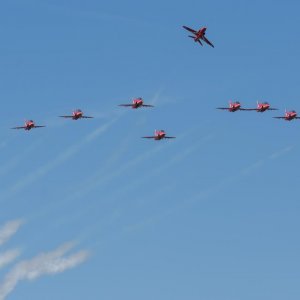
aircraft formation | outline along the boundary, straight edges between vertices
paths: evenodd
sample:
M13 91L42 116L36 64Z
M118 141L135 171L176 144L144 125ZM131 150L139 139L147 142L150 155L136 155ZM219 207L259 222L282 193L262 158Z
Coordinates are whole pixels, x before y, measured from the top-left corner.
M243 108L238 100L234 102L229 101L229 106L225 107L217 107L217 109L222 110L226 110L230 112L243 111L255 111L261 113L267 111L278 110L277 108L271 107L268 102L257 102L256 108ZM207 27L201 27L198 31L186 26L181 26L186 30L192 34L188 36L194 40L194 42L199 43L202 47L204 42L214 48L213 43L207 39L206 34ZM133 99L131 103L123 104L119 104L119 106L124 107L131 107L132 109L136 109L144 107L149 108L155 107L150 104L145 104L143 98L139 97ZM92 119L92 116L86 116L81 109L76 109L69 115L62 115L58 117L64 118L68 118L73 120L84 119ZM176 137L172 136L167 136L165 131L161 129L162 130L155 130L153 136L144 136L141 138L158 140L167 139L172 139ZM36 128L43 128L47 126L43 125L36 125L33 120L27 120L23 126L17 126L10 129L23 129L27 131ZM274 118L289 121L296 119L300 119L297 115L297 112L294 110L289 111L285 110L285 114L282 116L276 116L272 118Z
M131 104L119 104L119 106L127 107L131 107L133 109L144 107L151 108L155 105L145 104L143 98L139 97L133 99ZM86 116L81 109L76 109L69 115L62 115L58 117L64 118L68 118L73 120L84 119L91 119L94 117L92 116ZM18 126L10 128L12 129L23 129L27 131L28 131L35 128L43 128L47 126L43 125L36 125L34 121L32 120L26 120L24 126ZM162 130L155 130L154 135L152 136L145 136L141 138L144 138L157 140L168 139L172 139L176 137L173 137L167 136L165 131L161 129Z
M227 110L230 112L235 112L239 110L242 111L249 111L264 112L268 110L279 110L276 108L270 107L270 104L267 102L257 102L257 107L255 108L244 108L242 107L240 102L238 101L232 102L230 101L228 107L219 107L216 109L223 110ZM287 121L290 121L294 119L300 119L300 117L297 116L297 112L295 110L289 111L285 110L285 115L283 116L278 116L272 117L278 119L283 119Z

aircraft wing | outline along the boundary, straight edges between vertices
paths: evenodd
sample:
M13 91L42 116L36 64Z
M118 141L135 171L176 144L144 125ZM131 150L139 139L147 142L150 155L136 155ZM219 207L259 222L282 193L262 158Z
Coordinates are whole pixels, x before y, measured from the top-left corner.
M214 48L214 45L204 36L201 38L209 45Z
M141 106L146 107L155 107L152 105L148 105L144 104Z
M12 129L25 129L27 127L23 126L19 126L11 128Z
M276 108L268 108L268 110L279 110Z
M197 31L186 26L183 26L183 28L195 34L197 33Z
M34 128L42 128L47 126L34 126Z
M133 105L131 104L120 104L117 106L130 107Z
M152 139L150 138L155 138L155 136L143 136L145 137L141 137L143 138Z
M58 117L67 118L73 118L73 116L67 115L63 115L65 116L60 116Z
M199 38L198 42L202 47L203 45L202 43Z
M82 118L92 118L94 117L88 116L82 116Z
M219 107L215 109L225 110L229 110L231 108L225 107Z
M177 138L175 137L169 136L165 136L164 138L170 139Z

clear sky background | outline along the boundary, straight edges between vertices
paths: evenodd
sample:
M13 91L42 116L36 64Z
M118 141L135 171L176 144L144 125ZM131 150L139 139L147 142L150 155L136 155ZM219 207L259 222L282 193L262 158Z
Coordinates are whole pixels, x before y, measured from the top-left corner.
M284 108L300 110L299 70L300 34L298 1L190 1L123 1L12 0L2 1L0 13L0 96L1 102L0 141L0 222L0 299L64 299L128 299L133 300L172 299L243 300L281 299L298 300L300 296L299 185L299 143L300 121L285 122L271 117L284 114ZM239 100L244 107L255 107L257 100L268 101L280 111L260 113L218 111L216 107L227 106L229 100ZM190 40L181 25L197 28L207 26L207 36L215 45L214 49L206 45L202 47ZM141 97L156 108L134 110L116 106L121 103L130 103L133 97ZM153 133L155 129L165 129L167 134L177 136L176 140L154 141L139 138ZM79 108L96 119L73 121L56 117L71 113L74 108ZM48 128L25 131L14 131L9 128L22 125L27 118Z

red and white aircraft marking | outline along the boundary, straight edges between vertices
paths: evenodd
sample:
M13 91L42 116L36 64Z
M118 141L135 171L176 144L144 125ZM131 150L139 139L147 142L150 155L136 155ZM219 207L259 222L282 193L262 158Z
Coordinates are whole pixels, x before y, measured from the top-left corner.
M38 128L47 127L45 126L39 126L35 125L34 121L32 120L27 120L26 122L25 120L25 125L23 126L19 126L11 128L12 129L21 129L28 130L28 131L34 128Z
M144 138L157 140L166 139L172 139L177 137L167 136L166 135L166 134L164 130L155 130L155 132L154 136L145 136L141 138Z
M60 116L58 117L66 118L70 118L74 120L77 120L83 118L94 118L90 116L87 116L83 115L83 114L82 110L78 109L77 109L73 111L72 115L68 115Z
M267 110L279 110L276 108L271 108L269 103L267 102L261 102L261 103L257 101L257 108L243 109L244 110L250 111L265 112Z
M203 27L197 31L186 26L184 26L182 27L193 34L193 36L190 35L189 37L194 39L195 42L197 42L203 46L201 40L205 42L212 47L214 47L214 46L205 36L205 35L207 28L205 27Z
M141 97L137 97L139 98L136 98L132 100L132 104L121 104L118 106L128 107L132 107L130 108L136 109L140 107L155 107L152 105L144 104L144 102L142 98Z
M283 119L287 121L290 121L294 119L300 119L300 117L297 117L297 112L295 110L289 111L285 110L285 116L277 117L272 117L278 119Z
M240 102L237 101L233 102L229 101L229 107L219 107L216 109L224 110L228 110L230 112L234 112L238 110L246 110L242 108L241 109L241 105Z

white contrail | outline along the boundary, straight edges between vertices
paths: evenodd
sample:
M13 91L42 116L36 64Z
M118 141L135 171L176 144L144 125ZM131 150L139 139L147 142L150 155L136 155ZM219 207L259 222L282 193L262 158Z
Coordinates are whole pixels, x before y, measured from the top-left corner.
M116 177L120 176L125 172L147 159L151 159L151 157L167 147L171 147L171 144L177 143L186 138L188 138L189 133L183 133L178 136L178 140L171 143L163 143L145 152L143 152L139 155L134 157L132 160L128 161L122 165L118 165L118 168L108 172L103 168L85 180L82 185L77 187L76 194L65 198L60 203L65 205L71 201L82 197L90 192L90 191L105 185L113 181ZM158 168L159 172L155 168L155 170L146 174L140 178L134 180L139 184L146 180L150 177L179 162L194 151L198 149L199 146L208 140L212 139L215 135L209 134L200 139L197 144L180 153ZM70 207L67 208L69 215L73 215L67 219L63 218L55 222L56 227L66 223L73 221L89 211L96 203L91 203L82 210L70 214ZM120 194L122 195L129 190L132 189L132 184L121 189L114 190L112 194ZM47 207L42 215L49 212L49 207ZM57 206L55 206L56 210Z
M60 203L65 205L71 201L74 201L74 199L79 199L90 192L91 190L95 189L100 186L102 186L114 180L114 178L120 176L124 172L138 164L146 159L150 158L151 156L160 151L165 147L167 147L167 144L161 144L156 147L135 157L131 160L118 167L118 169L110 172L105 172L105 169L103 168L95 173L95 174L89 177L81 186L77 188L76 193L71 197L67 197L60 202ZM65 223L77 218L83 214L83 210L79 212L74 213L70 213L70 207L68 207L68 211L69 215L67 222L65 218L60 221L59 220L55 222L55 226L60 226ZM43 215L49 212L49 207L41 214ZM87 206L84 210L85 212L90 208ZM54 209L57 209L56 205Z
M249 174L256 169L257 169L261 167L270 160L275 160L291 151L294 147L292 146L288 146L284 148L274 152L270 154L270 155L263 159L261 159L254 163L248 167L244 168L241 172L243 175L247 175Z
M87 193L91 190L107 184L108 183L114 181L115 177L119 176L123 173L137 164L138 164L169 145L170 147L171 143L164 144L158 146L158 147L143 153L132 160L119 167L115 170L109 173L100 171L99 175L88 179L83 188L77 190L75 197L82 197L86 193ZM134 180L134 185L127 185L120 189L119 188L113 191L111 197L114 195L118 197L115 198L121 197L136 186L142 184L148 180L152 177L157 175L169 168L178 163L195 151L197 151L202 144L215 137L212 133L202 137L197 143L173 156L166 162L144 175ZM61 226L67 222L73 222L79 218L84 214L87 214L95 207L96 203L92 201L91 203L87 204L85 208L75 213L71 213L72 217L69 217L67 221L65 217L55 223L56 226ZM74 195L71 199L74 200ZM70 199L65 199L68 201ZM68 210L70 209L68 206Z
M74 247L74 243L68 243L61 246L55 250L51 252L45 253L40 254L35 257L31 259L22 261L18 263L9 271L0 284L0 300L4 300L15 288L20 281L25 280L33 280L45 275L55 274L63 272L80 264L86 261L89 255L88 251L80 251L76 253L65 256L66 253L70 251Z
M230 176L229 175L224 178L217 183L216 183L212 186L198 193L190 199L185 202L194 202L199 200L200 199L207 198L220 191L223 187L227 186L233 182L237 182L239 180L244 176L248 176L253 172L264 166L268 161L272 160L277 159L283 155L287 154L289 152L295 147L293 146L288 146L284 148L279 150L272 153L266 157L257 161L249 166L245 167L235 174Z
M9 160L6 161L6 163L1 165L0 176L7 176L8 173L12 170L16 169L26 156L33 152L33 151L35 147L31 146L23 150L22 153L17 156L14 157ZM36 146L39 143L35 143Z
M105 124L102 125L86 136L81 142L74 144L68 148L60 154L53 160L45 164L36 170L28 174L23 178L13 185L5 195L0 198L6 198L18 192L22 189L31 184L54 169L60 165L65 161L74 155L83 147L88 143L93 141L95 139L100 135L104 133L119 119L119 115Z
M82 197L83 195L100 186L102 186L112 181L117 177L119 176L127 170L133 167L146 159L150 157L154 154L159 152L165 145L161 145L156 148L154 148L145 152L131 160L120 166L115 170L109 173L104 174L101 170L92 177L82 189L76 192L76 197Z
M0 228L0 246L6 242L9 238L15 234L23 223L23 221L21 220L15 220L7 222L3 227Z
M20 254L20 250L16 249L12 250L9 250L5 252L1 253L0 254L0 269L7 265L8 264L14 261Z
M266 157L244 168L232 176L228 176L216 183L212 186L205 189L195 194L195 195L176 205L147 218L141 221L123 228L123 231L128 232L140 229L146 226L152 225L160 220L165 218L169 215L181 209L188 204L192 204L200 200L204 200L219 192L223 188L227 186L233 182L237 182L243 176L247 176L261 167L269 160L277 159L291 151L295 146L288 146L284 148L272 153Z
M162 150L166 148L172 146L170 145L178 142L176 141L173 142L164 144L163 142L161 145L157 145L157 147L151 149L135 157L131 160L118 167L118 169L114 170L109 173L104 173L101 169L99 173L98 171L93 178L90 178L85 186L85 190L82 192L90 191L90 190L98 187L112 181L126 171L127 171L145 160L149 159L154 155L158 153ZM178 140L180 140L180 137L178 137ZM179 156L178 159L180 160Z
M161 95L162 89L159 89L154 95L152 98L151 103L154 105L156 105Z
M181 151L176 155L175 155L166 162L165 162L156 168L149 171L145 175L140 177L140 178L135 179L134 183L136 184L132 185L128 185L124 187L121 189L116 189L118 190L114 191L121 195L123 195L127 192L134 188L134 186L138 186L144 183L145 182L150 181L153 176L154 178L157 174L161 174L164 171L183 160L194 152L198 150L201 145L205 142L213 138L213 134L205 136L197 143L188 148L183 151Z
M285 154L291 151L292 149L293 151L294 146L288 146L283 149L278 151L277 151L273 153L269 156L269 159L276 159Z

